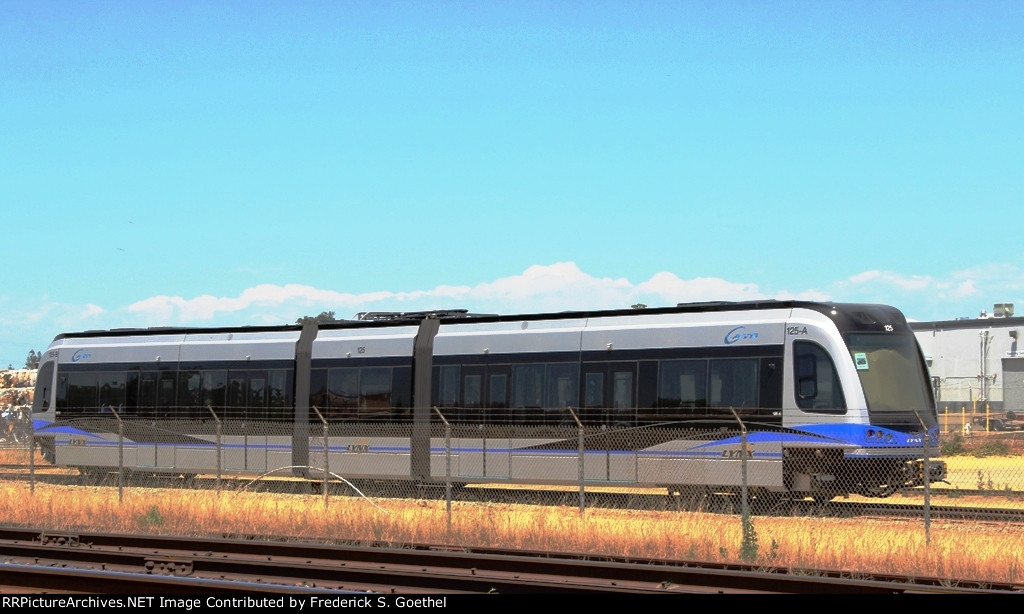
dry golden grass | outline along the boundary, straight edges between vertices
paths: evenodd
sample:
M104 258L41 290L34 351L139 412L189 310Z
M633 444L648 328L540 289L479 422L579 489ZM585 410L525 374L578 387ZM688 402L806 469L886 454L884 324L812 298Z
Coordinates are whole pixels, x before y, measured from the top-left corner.
M32 491L27 483L0 483L0 524L63 530L210 536L235 534L295 537L301 539L401 543L420 542L470 547L495 547L726 562L746 562L795 570L835 569L866 577L874 573L936 576L941 578L997 582L1024 582L1024 526L932 522L927 537L922 522L855 519L752 517L755 541L744 543L743 520L736 516L696 513L588 509L582 518L577 507L555 508L523 505L452 502L450 518L444 501L432 501L331 497L325 507L323 496L202 490L124 488L120 502L117 487L60 486L38 482ZM968 482L980 471L1008 471L1016 491L1024 489L1021 457L957 457L943 459ZM26 450L0 450L0 464L28 465ZM52 468L37 455L34 461L39 472L78 473L73 470ZM896 496L893 502L908 502L908 497ZM1002 507L1015 507L1000 499Z
M400 544L414 542L473 547L494 547L725 562L746 562L794 570L833 569L864 577L876 573L937 576L942 578L996 582L1024 582L1024 532L1021 527L932 523L928 541L922 523L856 519L753 517L753 555L748 548L742 558L743 524L739 517L710 514L589 509L581 518L578 509L452 502L450 517L445 501L385 500L333 497L325 503L323 496L133 488L123 489L120 502L117 487L76 487L36 484L33 493L26 483L0 484L0 523L58 530L209 536L240 534Z

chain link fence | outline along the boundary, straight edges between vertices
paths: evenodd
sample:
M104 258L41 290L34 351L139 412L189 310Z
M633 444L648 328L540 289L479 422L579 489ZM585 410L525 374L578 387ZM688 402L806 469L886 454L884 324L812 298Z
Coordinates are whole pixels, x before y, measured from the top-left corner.
M435 411L426 424L328 422L314 407L315 422L297 425L289 422L224 420L211 408L209 420L129 419L114 412L59 421L36 433L43 463L38 470L56 467L76 475L81 485L118 484L130 487L160 480L219 487L300 488L330 496L358 493L382 497L450 496L455 499L542 502L556 500L580 507L643 505L661 509L739 513L744 507L758 514L797 514L814 504L847 503L865 506L910 502L929 497L932 504L972 501L1011 510L1024 509L1024 432L960 428L951 421L943 421L941 440L921 459L846 458L842 448L779 428L762 428L734 419L690 424L616 428L569 423L528 426L448 421L458 411ZM27 406L4 408L1 444L9 450L7 467L14 468L33 458L26 452L32 427Z
M478 513L479 506L510 505L562 510L566 517L585 518L603 509L627 511L634 519L653 514L674 514L684 525L700 514L730 519L743 527L745 541L754 524L770 518L891 518L928 539L935 518L997 523L1002 535L1024 533L1024 434L1009 430L963 429L956 419L940 419L941 439L917 460L847 458L842 449L798 437L793 431L745 423L740 415L714 422L650 426L591 426L575 420L571 407L565 421L538 426L480 423L458 418L473 414L454 408L434 409L424 423L331 422L314 406L309 423L223 419L210 407L208 418L187 420L126 418L115 411L60 421L35 431L36 453L30 454L32 426L27 405L5 409L14 425L1 447L3 479L80 489L116 496L119 502L137 494L167 488L209 492L299 496L332 507L368 502L385 511L411 501L444 508L449 526L462 514Z

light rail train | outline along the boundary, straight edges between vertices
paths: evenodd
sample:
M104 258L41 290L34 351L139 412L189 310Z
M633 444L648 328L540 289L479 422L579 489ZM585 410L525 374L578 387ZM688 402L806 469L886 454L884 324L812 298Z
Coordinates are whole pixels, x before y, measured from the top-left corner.
M927 367L912 330L899 310L886 305L774 301L681 304L671 307L517 315L470 314L464 310L360 314L357 319L316 324L219 328L160 328L78 332L58 335L41 358L33 404L33 432L46 460L96 478L119 468L145 474L190 475L226 472L257 475L283 468L312 481L327 471L350 480L381 480L406 484L528 484L657 487L678 494L748 488L756 497L829 499L850 494L878 497L945 478L945 465L938 459L938 423Z

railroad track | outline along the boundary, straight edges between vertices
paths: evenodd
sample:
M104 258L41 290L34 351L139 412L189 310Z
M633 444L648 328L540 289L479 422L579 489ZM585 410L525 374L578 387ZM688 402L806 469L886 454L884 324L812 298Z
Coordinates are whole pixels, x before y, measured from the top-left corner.
M442 546L294 542L262 536L223 538L200 538L100 533L71 533L0 527L0 585L7 591L134 595L147 594L343 593L384 595L531 594L695 594L700 593L851 594L946 593L1024 593L1024 585L950 581L946 579L891 576L851 577L850 573L815 570L789 570L750 566L496 549L454 549Z

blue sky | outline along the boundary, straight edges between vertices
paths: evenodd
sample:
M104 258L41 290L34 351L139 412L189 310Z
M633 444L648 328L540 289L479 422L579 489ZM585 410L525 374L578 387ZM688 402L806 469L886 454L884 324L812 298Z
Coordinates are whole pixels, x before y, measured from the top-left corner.
M671 305L689 301L791 298L890 303L916 321L974 317L1004 301L1024 309L1024 2L656 1L407 1L0 1L0 198L4 233L0 290L0 366L22 366L30 349L42 351L60 331L139 326L282 324L327 310L346 318L360 311L459 308L494 313Z

